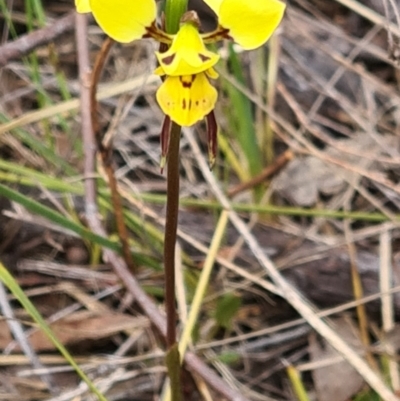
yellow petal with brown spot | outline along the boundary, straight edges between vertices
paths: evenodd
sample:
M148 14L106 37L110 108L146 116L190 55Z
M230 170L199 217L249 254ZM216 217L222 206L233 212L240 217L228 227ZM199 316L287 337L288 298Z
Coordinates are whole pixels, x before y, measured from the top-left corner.
M155 52L162 69L166 75L175 76L191 75L206 71L217 63L219 59L219 55L208 50L205 46L197 28L193 23L189 22L183 24L174 38L171 46L166 53Z
M196 75L174 76L167 76L165 80L158 90L156 96L159 104L163 112L171 118L171 120L182 126L190 126L202 119L214 109L218 94L216 90L210 83L205 73L200 73Z

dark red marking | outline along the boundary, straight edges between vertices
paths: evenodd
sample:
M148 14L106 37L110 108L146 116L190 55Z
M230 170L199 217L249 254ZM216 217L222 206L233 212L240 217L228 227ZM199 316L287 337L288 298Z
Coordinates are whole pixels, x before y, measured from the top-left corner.
M192 85L194 81L196 76L194 75L193 75L190 77L190 81L185 81L182 76L179 77L180 81L181 82L183 87L186 88L190 88Z
M167 65L170 65L173 61L175 59L176 53L172 54L172 55L162 58L162 62Z
M161 132L160 140L161 144L161 173L163 173L163 169L166 162L168 152L170 137L170 133L172 124L171 120L169 116L165 116L162 127Z
M210 169L212 169L215 162L217 151L217 136L218 128L215 116L214 110L212 110L206 117L207 124L208 146L209 163Z
M204 55L199 53L199 56L202 61L206 61L210 60L210 57Z

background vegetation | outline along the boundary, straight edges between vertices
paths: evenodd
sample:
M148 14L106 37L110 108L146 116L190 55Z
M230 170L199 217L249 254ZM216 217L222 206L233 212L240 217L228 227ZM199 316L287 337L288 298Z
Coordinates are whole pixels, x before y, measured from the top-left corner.
M200 285L207 290L196 303L200 309L185 361L185 400L239 399L248 400L395 400L400 384L396 358L398 339L396 320L400 312L398 240L399 176L399 14L396 0L337 1L290 0L282 26L265 48L245 53L228 44L221 45L219 100L216 112L219 125L219 154L212 173L207 166L206 128L201 124L183 131L181 146L181 200L177 265L179 329L185 331L192 302ZM159 167L159 138L162 115L153 97L160 79L150 74L155 67L154 43L145 41L113 46L99 87L100 123L107 141L112 141L112 153L133 257L138 268L132 280L116 256L121 252L106 173L100 160L96 171L98 212L93 216L85 187L85 145L82 141L82 117L79 110L80 83L76 44L85 39L78 34L72 1L0 0L0 252L2 280L7 287L0 286L0 307L4 318L0 323L0 400L90 400L87 382L108 400L155 400L163 393L166 370L164 364L162 250L166 180ZM106 38L92 20L88 32L91 64ZM199 10L205 30L216 22L200 1L190 3ZM40 315L50 326L55 338L48 340ZM102 225L96 232L89 228L91 216ZM211 274L210 285L201 278L205 271Z

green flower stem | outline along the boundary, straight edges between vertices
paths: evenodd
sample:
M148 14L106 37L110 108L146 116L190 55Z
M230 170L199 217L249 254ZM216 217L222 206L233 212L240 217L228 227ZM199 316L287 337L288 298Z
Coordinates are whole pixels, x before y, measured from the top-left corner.
M175 34L179 29L180 22L182 15L186 12L188 0L166 0L165 8L166 26L166 32L170 34Z

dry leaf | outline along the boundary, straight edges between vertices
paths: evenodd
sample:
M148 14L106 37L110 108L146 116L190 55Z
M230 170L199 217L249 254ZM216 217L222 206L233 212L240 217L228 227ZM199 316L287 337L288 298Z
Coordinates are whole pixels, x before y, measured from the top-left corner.
M108 313L97 315L89 311L82 311L73 314L52 324L51 327L58 339L65 345L73 344L85 340L95 340L108 337L123 331L130 331L143 328L148 327L148 319L143 317L134 317L126 314L118 313ZM28 339L36 351L54 350L54 345L43 332L38 330L33 333ZM8 327L4 331L0 328L3 334L0 338L0 347L4 348L8 343L6 334Z
M362 378L350 364L343 360L340 362L333 362L327 366L315 369L312 373L318 401L346 401L359 391L364 382ZM350 321L349 319L341 318L332 320L336 331L344 341L356 349L362 349L361 341L358 336L358 331ZM335 350L322 339L319 342L314 334L310 335L309 346L311 359L314 363L332 358L336 359L339 355Z
M334 193L340 191L346 183L343 180L328 164L313 156L302 158L297 158L289 162L285 169L277 177L274 182L274 188L283 196L289 199L295 204L302 206L311 206L317 202L319 191L327 193Z

